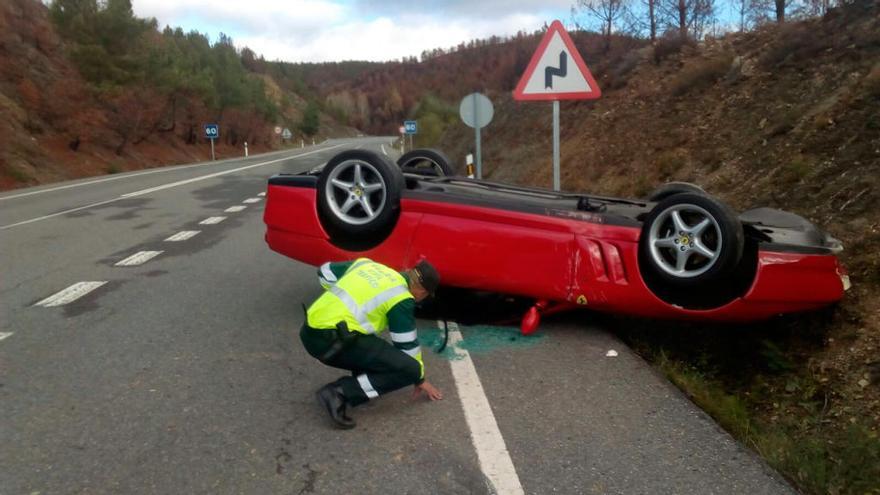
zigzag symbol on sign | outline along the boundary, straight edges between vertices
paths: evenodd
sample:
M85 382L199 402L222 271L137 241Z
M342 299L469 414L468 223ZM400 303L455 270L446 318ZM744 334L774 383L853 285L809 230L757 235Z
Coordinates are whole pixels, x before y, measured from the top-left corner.
M561 51L559 55L559 68L549 67L545 67L545 89L553 89L553 76L565 77L567 73L567 55L565 51Z

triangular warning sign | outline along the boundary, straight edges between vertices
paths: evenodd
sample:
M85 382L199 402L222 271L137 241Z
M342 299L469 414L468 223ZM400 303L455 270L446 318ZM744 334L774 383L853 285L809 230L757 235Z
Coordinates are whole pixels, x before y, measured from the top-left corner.
M514 99L519 100L595 99L601 97L601 91L586 65L560 21L556 20L550 25L513 94Z

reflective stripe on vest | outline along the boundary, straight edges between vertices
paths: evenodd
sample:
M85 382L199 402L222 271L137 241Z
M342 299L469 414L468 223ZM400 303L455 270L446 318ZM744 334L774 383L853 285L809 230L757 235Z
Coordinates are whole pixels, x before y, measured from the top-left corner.
M405 278L395 270L362 257L355 261L343 275L309 308L307 316L309 327L321 329L334 328L341 321L346 321L350 330L370 334L378 333L384 330L387 325L386 313L395 304L405 299L413 297L409 291Z
M390 288L380 293L359 306L351 295L343 289L336 286L329 287L330 292L339 298L355 319L363 329L372 334L378 332L368 319L369 313L373 311L394 297L402 294L408 292L408 288L404 285Z

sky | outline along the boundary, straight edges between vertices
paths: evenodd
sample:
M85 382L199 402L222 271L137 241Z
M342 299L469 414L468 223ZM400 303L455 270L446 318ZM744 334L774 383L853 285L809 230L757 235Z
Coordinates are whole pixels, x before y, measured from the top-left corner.
M267 59L294 62L325 62L349 60L385 61L420 55L425 50L452 47L464 41L515 34L520 30L532 32L557 19L568 25L571 18L570 9L575 0L256 0L133 0L134 13L141 17L156 17L161 28L167 25L202 32L215 42L221 32L231 36L239 48L246 46Z

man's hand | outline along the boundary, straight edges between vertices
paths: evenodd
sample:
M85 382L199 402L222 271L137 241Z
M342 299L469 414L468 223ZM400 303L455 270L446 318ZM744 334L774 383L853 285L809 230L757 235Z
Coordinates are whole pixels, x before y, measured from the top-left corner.
M426 380L419 385L415 385L413 391L412 398L415 399L419 398L419 396L423 394L428 397L431 401L440 400L442 399L442 393L435 387Z

